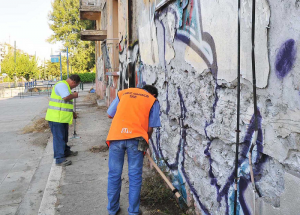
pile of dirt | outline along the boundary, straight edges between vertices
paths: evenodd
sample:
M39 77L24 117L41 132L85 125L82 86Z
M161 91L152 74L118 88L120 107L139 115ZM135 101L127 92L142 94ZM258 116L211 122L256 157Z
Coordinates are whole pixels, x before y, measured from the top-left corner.
M105 152L109 149L108 148L105 144L104 146L93 146L92 148L88 149L93 153Z
M97 101L98 97L96 93L90 93L84 97L84 101L92 104L97 104Z
M51 130L50 129L49 126L48 121L45 120L45 118L40 118L34 121L30 124L26 126L23 128L23 132L21 133L25 134L30 133L35 133L39 132L39 133L43 132L47 132Z
M149 170L147 174L143 174L143 181L141 193L141 205L147 209L147 214L156 215L186 215L180 208L171 190L167 186L159 174L154 170ZM146 168L150 168L145 166L144 166Z

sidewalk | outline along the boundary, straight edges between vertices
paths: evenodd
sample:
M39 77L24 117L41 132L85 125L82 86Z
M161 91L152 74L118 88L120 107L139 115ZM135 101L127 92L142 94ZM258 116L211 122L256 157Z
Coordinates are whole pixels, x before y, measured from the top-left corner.
M81 92L80 90L76 105L79 117L77 120L77 133L80 139L69 139L69 144L73 151L79 151L78 156L69 158L74 163L70 166L64 167L57 167L53 162L47 184L40 207L39 214L74 215L103 215L108 214L106 209L107 203L106 189L107 187L108 163L108 153L105 141L110 125L111 121L107 116L106 111L107 107L99 107L87 98L91 96L87 91ZM119 215L127 214L128 200L128 190L129 186L128 179L128 174L127 159L125 159L122 178L122 188L120 200L121 208ZM95 153L90 150L94 147L100 147L102 151ZM73 125L69 130L69 137L73 136ZM52 137L47 145L52 146Z

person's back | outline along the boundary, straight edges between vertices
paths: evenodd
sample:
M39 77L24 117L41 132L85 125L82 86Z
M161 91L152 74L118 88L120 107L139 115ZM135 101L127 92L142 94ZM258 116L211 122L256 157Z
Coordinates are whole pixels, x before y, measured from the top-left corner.
M144 151L139 151L148 147L138 147L141 142L147 144L153 130L153 127L160 127L159 108L159 104L156 98L158 94L157 89L147 84L143 89L135 88L131 88L124 90L118 92L118 96L111 104L107 112L109 117L113 119L109 133L107 137L107 143L109 147L109 162L108 185L107 191L108 199L108 205L107 207L109 214L113 215L117 214L120 209L119 199L121 188L121 176L123 167L125 150L127 151L128 163L129 187L129 200L128 215L136 215L141 214L139 210L140 200L140 193L142 181L142 172Z
M123 90L118 93L119 102L118 107L111 126L107 139L108 145L111 140L121 140L134 138L139 137L143 137L148 143L148 134L149 114L151 109L153 105L156 100L156 98L145 90L137 88L128 88L130 89Z

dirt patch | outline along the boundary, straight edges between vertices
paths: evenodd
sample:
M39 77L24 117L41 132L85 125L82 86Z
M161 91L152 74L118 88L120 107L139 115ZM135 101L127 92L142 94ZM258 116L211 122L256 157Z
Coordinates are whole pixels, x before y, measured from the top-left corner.
M167 186L161 177L154 169L152 171L148 166L144 166L147 172L145 175L143 172L143 183L141 193L141 205L147 209L147 214L156 215L186 215L182 211L177 203L173 193Z
M96 93L89 93L89 94L85 96L83 100L85 101L83 102L88 102L93 104L97 104L97 101L98 97Z
M51 135L50 130L49 132L41 133L35 133L31 134L30 139L31 139L31 143L34 145L39 146L44 148L45 147L46 147L48 142Z
M23 134L32 133L34 133L49 132L50 130L49 126L48 121L47 122L44 118L40 118L34 121L30 124L24 127L22 131Z
M93 153L105 152L108 151L108 147L106 146L94 146L88 150L91 151Z
M102 110L106 112L108 108L105 106L98 106L97 109Z

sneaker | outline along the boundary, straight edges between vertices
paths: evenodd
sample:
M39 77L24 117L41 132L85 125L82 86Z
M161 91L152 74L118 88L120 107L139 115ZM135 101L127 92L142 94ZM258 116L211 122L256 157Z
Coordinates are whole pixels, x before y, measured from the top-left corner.
M55 165L58 166L64 166L62 167L68 166L72 164L72 161L68 160L66 160L61 163Z
M78 155L78 151L71 151L66 155L65 156L65 157L69 157L76 156Z

